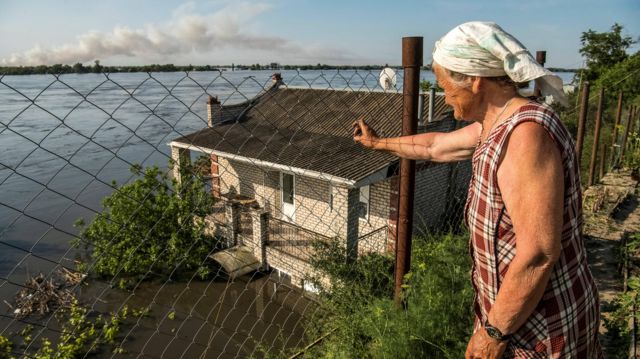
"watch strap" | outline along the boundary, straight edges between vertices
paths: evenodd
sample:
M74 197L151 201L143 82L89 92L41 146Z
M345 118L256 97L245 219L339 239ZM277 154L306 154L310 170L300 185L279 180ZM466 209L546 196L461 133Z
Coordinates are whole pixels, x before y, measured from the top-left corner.
M499 341L507 341L511 338L511 334L504 334L497 328L491 325L488 320L485 320L484 325L485 330L489 336L490 337Z

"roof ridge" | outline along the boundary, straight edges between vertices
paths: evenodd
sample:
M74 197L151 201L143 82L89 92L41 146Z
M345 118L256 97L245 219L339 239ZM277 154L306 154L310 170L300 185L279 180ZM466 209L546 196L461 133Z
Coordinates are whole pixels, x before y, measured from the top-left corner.
M362 93L377 93L393 95L400 95L404 94L400 90L393 91L378 89L360 89L346 88L342 89L330 88L314 88L299 86L287 85L286 86L282 80L277 80L272 83L272 85L258 93L252 98L239 103L226 105L221 103L221 109L229 109L248 106L241 114L242 115L257 103L256 102L267 94L279 90L283 91L288 90L315 91L330 91L339 92ZM436 98L440 97L444 97L444 92L435 92ZM418 95L429 95L429 92L420 91ZM239 121L241 116L237 117Z
M239 122L249 110L255 106L259 101L263 97L269 93L274 92L283 84L281 80L276 80L266 89L264 89L252 98L239 103L227 105L221 104L220 107L221 110L226 110L245 107L239 114L235 116L235 122ZM228 120L224 122L229 122Z

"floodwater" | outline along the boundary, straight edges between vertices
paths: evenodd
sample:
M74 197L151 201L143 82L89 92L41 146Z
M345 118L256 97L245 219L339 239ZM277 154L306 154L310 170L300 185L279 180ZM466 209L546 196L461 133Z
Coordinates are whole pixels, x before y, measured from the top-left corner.
M128 303L129 308L149 306L151 315L138 319L132 318L122 331L120 344L127 350L126 357L198 358L233 358L260 357L260 350L271 351L286 347L300 347L304 339L303 317L311 315L317 308L314 302L303 296L297 291L283 285L275 278L264 277L260 278L244 278L231 282L221 279L206 282L194 281L187 283L144 283L130 293L112 290L103 285L93 285L82 291L82 297L101 299L94 304L101 311ZM109 351L102 351L100 356L110 356Z
M250 98L269 85L272 71L226 71L219 72L165 73L71 74L55 77L51 75L0 76L0 299L10 302L26 279L40 272L50 273L61 265L72 269L80 249L70 245L79 232L72 224L79 218L89 220L102 209L101 200L112 192L110 182L125 183L131 180L130 165L137 164L166 168L170 150L167 144L173 139L206 127L206 102L208 94L217 96L223 104L233 104ZM268 350L299 346L304 338L302 321L316 310L314 302L273 276L245 277L230 282L223 276L216 276L215 280L159 283L151 282L141 283L131 291L113 289L108 281L93 279L79 290L81 301L97 312L105 313L123 308L151 308L149 316L128 320L120 335L127 357L230 358L258 355L259 349ZM363 90L380 90L377 71L281 71L286 86ZM10 307L0 304L0 335L17 330L23 323L15 321ZM43 336L52 336L55 318L27 318L34 324L34 344ZM423 79L434 81L431 72L422 72ZM111 357L110 351L94 353L101 357ZM399 71L398 88L403 83Z

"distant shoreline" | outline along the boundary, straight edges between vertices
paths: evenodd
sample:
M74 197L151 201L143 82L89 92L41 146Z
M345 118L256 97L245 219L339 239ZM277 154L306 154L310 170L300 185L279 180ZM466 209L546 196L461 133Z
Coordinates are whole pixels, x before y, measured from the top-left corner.
M264 65L259 64L245 65L240 64L225 65L221 66L213 65L196 66L192 65L154 64L139 66L101 66L97 60L94 66L85 66L79 63L72 65L63 65L59 64L51 65L25 66L0 66L0 76L7 75L22 75L45 74L59 75L64 74L109 73L134 73L165 72L188 72L211 71L241 71L245 70L258 71L271 71L275 72L279 71L298 70L302 71L311 70L379 70L385 67L401 68L397 65L330 65L324 64L308 65L281 65L276 63ZM549 70L555 72L577 72L581 69L555 68L549 68ZM431 70L430 66L428 65L421 68L423 70Z

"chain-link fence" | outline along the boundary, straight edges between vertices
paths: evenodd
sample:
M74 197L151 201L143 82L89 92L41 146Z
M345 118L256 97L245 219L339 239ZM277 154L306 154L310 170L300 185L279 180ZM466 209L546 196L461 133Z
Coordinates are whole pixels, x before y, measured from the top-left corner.
M329 261L349 261L345 248L356 248L357 260L373 255L393 259L398 207L398 160L393 155L367 150L352 140L352 121L363 115L381 137L401 135L402 95L401 88L381 89L378 71L328 70L271 72L227 71L176 73L137 73L0 76L0 294L5 305L0 315L0 350L5 357L61 357L114 356L160 357L260 357L293 351L318 342L309 328L319 317L330 282L323 271ZM469 175L469 163L448 164L419 163L416 178L414 236L459 229ZM419 131L451 131L461 124L453 120L441 94L421 94Z
M348 302L392 297L393 264L398 220L398 158L366 149L353 141L353 121L362 115L381 137L401 135L402 89L395 85L385 91L379 83L379 70L328 70L318 71L220 71L177 73L137 73L0 76L0 295L5 305L0 313L0 357L287 357L309 352L339 328L326 317L347 311ZM561 112L562 119L576 137L586 192L585 207L597 211L610 186L604 174L622 166L638 168L638 114L635 90L623 86L638 70L606 85L579 86L574 107ZM441 164L417 163L413 239L428 241L435 234L463 231L462 216L470 173L469 162ZM453 131L464 123L453 120L441 94L423 93L419 101L419 131ZM369 294L346 290L344 286L363 286Z

